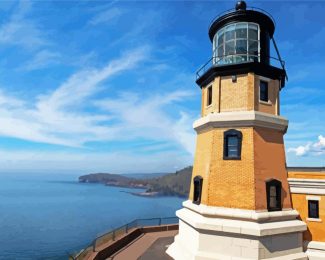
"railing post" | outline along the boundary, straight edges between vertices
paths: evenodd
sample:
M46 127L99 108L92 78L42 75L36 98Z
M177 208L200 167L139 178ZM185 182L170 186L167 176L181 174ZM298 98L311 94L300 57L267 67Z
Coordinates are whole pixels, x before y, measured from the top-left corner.
M126 233L128 233L128 224L126 224Z
M96 240L97 239L93 240L92 246L93 252L96 252Z
M160 217L159 220L159 226L161 226L162 219Z
M114 242L115 240L115 228L113 231L112 238Z

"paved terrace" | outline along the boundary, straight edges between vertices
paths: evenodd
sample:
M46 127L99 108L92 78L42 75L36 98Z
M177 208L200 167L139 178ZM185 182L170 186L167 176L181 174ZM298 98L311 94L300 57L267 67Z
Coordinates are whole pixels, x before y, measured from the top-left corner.
M158 232L146 233L141 236L126 246L116 253L106 259L113 260L137 259L146 260L158 259L161 260L168 260L172 259L165 252L168 246L174 241L174 236L179 232L174 230L172 231L162 231Z
M115 238L115 241L109 241L98 246L94 250L89 250L88 253L77 259L98 260L102 260L106 259L111 260L131 260L135 259L148 260L156 259L163 260L172 260L165 252L170 244L174 241L174 237L178 232L178 224L171 224L169 225L152 226L130 229L127 234L123 234Z

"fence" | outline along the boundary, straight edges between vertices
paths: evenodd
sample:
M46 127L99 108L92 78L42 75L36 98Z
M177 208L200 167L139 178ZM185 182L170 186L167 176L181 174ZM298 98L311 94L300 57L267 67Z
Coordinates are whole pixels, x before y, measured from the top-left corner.
M77 260L85 259L86 256L92 252L96 252L98 248L99 248L105 244L115 241L117 238L122 236L126 234L131 230L138 228L153 226L158 226L174 224L178 223L178 217L167 217L165 218L161 218L141 219L137 219L133 221L108 232L100 236L99 236L83 249L78 253L74 255L70 255L70 259Z
M253 55L248 53L244 53L242 54L236 54L220 56L211 57L204 65L202 65L196 73L196 79L200 78L205 72L211 68L220 66L237 64L242 63L249 63L254 61L259 62L260 58L260 55ZM271 57L266 57L269 59L270 65L277 67L280 66L284 69L285 63L284 61L278 58L273 57L269 56ZM247 60L240 62L235 60L236 57L242 57L243 55L246 59Z

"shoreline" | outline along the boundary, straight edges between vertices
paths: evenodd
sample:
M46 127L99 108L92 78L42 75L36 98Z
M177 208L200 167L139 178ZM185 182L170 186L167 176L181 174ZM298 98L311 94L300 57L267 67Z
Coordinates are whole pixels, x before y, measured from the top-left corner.
M144 197L163 197L163 195L162 195L158 192L150 192L144 191L146 192L125 192L135 196Z

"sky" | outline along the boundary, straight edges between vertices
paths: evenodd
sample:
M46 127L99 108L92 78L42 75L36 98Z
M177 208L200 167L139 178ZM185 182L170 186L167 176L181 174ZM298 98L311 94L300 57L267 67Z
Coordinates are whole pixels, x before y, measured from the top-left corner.
M201 93L195 82L195 72L212 56L212 47L208 35L208 27L212 19L221 12L234 7L234 1L0 1L0 172L94 172L129 173L173 172L193 163L196 135L192 127L193 122L200 117ZM275 39L287 69L289 80L281 93L281 115L289 119L289 128L285 138L287 166L325 166L325 85L324 81L325 71L325 1L248 1L247 5L262 8L270 12L276 21Z

